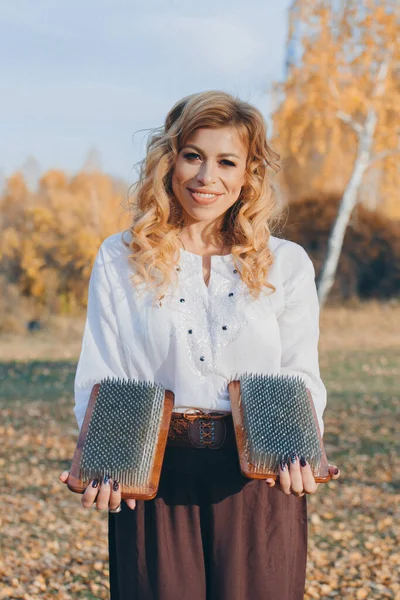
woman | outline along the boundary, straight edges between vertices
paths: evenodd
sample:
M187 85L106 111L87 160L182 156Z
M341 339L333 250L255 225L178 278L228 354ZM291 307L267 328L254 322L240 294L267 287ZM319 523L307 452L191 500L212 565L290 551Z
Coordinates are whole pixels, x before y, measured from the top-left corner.
M165 127L151 136L135 194L135 214L130 231L108 237L100 247L90 280L87 321L75 381L75 414L81 427L92 386L106 376L157 381L175 393L175 408L157 496L153 501L121 501L117 481L91 482L82 497L84 507L110 508L109 535L111 598L115 600L229 600L301 600L304 592L307 545L306 495L318 489L307 462L295 455L289 465L281 463L279 483L246 479L240 473L233 433L227 383L239 372L300 374L312 394L321 430L326 393L318 367L318 307L312 263L301 246L270 236L269 224L275 209L268 170L277 169L277 156L267 144L265 120L256 108L223 92L208 92L191 95L177 103L166 116ZM186 429L183 414L189 407L198 416ZM207 423L215 422L215 437L207 436ZM329 467L334 478L340 476L337 468Z

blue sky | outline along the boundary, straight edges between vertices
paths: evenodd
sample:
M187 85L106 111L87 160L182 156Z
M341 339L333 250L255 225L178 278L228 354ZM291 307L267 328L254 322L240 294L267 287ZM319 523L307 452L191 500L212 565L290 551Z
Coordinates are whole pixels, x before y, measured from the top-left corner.
M130 0L71 0L67 2L44 0L15 0L0 2L0 172L3 178L20 168L39 174L49 168L60 168L72 173L79 171L90 153L104 170L129 182L134 180L133 164L144 156L145 133L134 133L143 128L158 127L173 104L183 96L206 89L222 89L235 94L259 107L268 120L271 109L270 84L283 76L289 0L250 0L246 7L244 0L204 0L200 2L177 0ZM35 157L37 166L28 157Z

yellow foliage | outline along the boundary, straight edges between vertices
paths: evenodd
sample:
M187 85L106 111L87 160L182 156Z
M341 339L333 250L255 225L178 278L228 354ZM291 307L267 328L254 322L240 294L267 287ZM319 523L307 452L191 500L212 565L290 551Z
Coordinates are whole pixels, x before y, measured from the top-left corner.
M397 0L378 2L374 0L347 0L339 11L338 4L325 0L301 0L296 3L296 12L292 18L302 19L302 25L290 23L289 32L302 31L301 43L302 53L291 67L285 82L276 86L277 97L284 97L273 116L274 143L288 167L283 169L283 189L289 200L312 193L342 192L350 176L357 150L357 137L353 129L340 118L339 114L345 114L351 121L362 125L370 108L376 111L379 120L372 150L375 155L383 151L396 151L400 137L400 43L400 6ZM370 167L379 170L378 206L393 218L399 218L400 202L398 191L400 187L400 155L392 155ZM376 95L377 74L379 66L384 60L388 60L388 69L384 83L384 93Z
M46 174L42 176L39 183L40 187L43 191L50 189L67 189L68 185L68 179L66 175L63 171L55 170L49 170Z
M131 216L121 208L124 197L109 177L100 173L80 173L71 180L63 171L50 170L41 178L36 192L29 192L22 175L18 172L8 180L5 192L0 199L0 248L1 270L11 284L16 285L21 294L35 299L40 304L49 306L53 311L69 311L85 306L88 280L95 256L102 241L108 236L129 226Z

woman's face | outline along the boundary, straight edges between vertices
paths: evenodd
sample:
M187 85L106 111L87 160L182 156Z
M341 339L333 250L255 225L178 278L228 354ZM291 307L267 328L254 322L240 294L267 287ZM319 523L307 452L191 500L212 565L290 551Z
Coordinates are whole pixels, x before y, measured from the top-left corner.
M172 179L172 188L175 195L184 210L187 223L202 221L212 222L220 217L235 203L239 196L245 180L245 173L247 154L247 149L235 127L228 126L216 129L200 128L193 133L179 153L174 167Z

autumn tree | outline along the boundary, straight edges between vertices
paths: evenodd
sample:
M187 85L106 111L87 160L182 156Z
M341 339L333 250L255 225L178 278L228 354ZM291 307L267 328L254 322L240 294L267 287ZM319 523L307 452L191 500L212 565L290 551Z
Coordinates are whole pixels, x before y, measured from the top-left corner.
M301 27L297 23L298 39L298 56L290 61L286 82L275 91L283 96L274 118L274 130L276 142L286 161L286 185L300 195L304 195L308 189L343 193L343 200L329 241L327 257L320 276L319 295L322 305L333 283L345 232L351 213L357 201L362 200L363 188L367 181L375 181L375 191L381 205L389 205L393 217L400 217L400 203L398 199L400 180L399 158L400 142L400 47L398 43L400 32L400 7L397 0L345 0L334 2L326 0L311 1L293 2L296 15L301 18ZM289 32L293 46L293 28L289 28Z
M16 174L9 179L0 203L1 224L0 229L0 274L6 277L11 285L17 285L22 295L32 298L56 312L66 312L85 305L88 279L97 250L105 237L123 229L129 225L129 215L123 209L124 194L107 175L97 172L82 172L71 178L61 171L51 170L42 177L36 192L29 191L21 174Z

